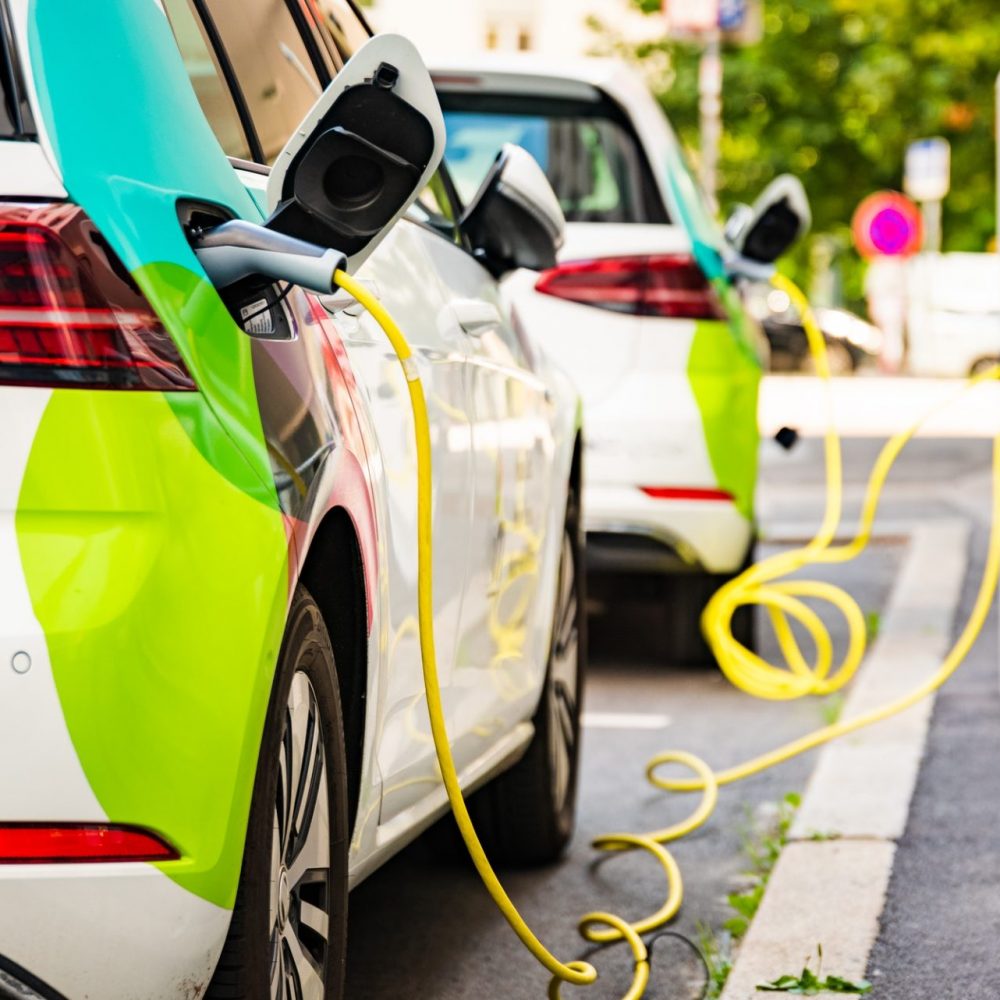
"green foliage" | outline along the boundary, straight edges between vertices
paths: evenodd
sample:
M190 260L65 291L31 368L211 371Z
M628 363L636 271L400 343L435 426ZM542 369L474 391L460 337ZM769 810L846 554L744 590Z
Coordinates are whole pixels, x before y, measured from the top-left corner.
M825 725L833 725L838 721L842 713L844 705L844 697L840 692L836 692L824 699L820 706L820 711L821 717Z
M736 914L724 923L723 928L736 939L745 934L761 903L768 880L787 839L796 811L801 803L801 797L796 793L787 793L777 807L773 820L763 825L749 821L742 833L742 843L743 851L751 865L747 873L750 882L745 890L727 895L727 901Z
M708 970L708 981L703 1000L719 1000L733 966L732 947L732 937L726 932L718 934L705 924L699 923L697 927L698 937L698 944Z
M881 614L876 611L868 611L865 616L866 633L868 642L872 642L879 634L881 626Z
M846 248L853 211L863 197L879 188L901 188L904 151L910 141L939 134L951 141L953 154L952 192L944 205L944 249L982 251L994 231L994 86L1000 63L1000 5L990 0L765 0L765 35L760 45L725 52L724 131L721 153L720 201L724 211L734 202L749 201L779 172L799 174L809 192L814 214L814 232L832 234ZM608 27L603 29L603 45L643 64L663 105L688 148L698 147L698 48L665 40L635 46L623 44ZM860 268L852 252L847 295L860 298ZM661 6L656 0L633 0L634 5L652 12ZM801 271L807 256L803 247L792 270Z
M831 975L822 978L822 947L817 945L817 953L819 964L819 972L813 973L807 962L800 975L796 976L786 974L768 983L756 985L756 990L763 992L779 992L797 995L813 996L820 993L855 994L865 995L872 990L871 984L864 980L853 982L842 977Z

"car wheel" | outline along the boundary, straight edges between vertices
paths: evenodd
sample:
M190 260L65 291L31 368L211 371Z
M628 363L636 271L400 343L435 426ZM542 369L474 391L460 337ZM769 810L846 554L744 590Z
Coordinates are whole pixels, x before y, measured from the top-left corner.
M578 498L574 491L570 496L563 538L550 654L542 698L533 720L535 733L524 757L512 768L470 799L470 811L486 850L497 861L518 865L537 865L557 860L567 845L574 829L578 778L581 704L586 661L585 599Z
M347 788L343 722L332 647L317 605L303 588L298 588L293 601L268 712L252 798L243 866L229 934L208 992L208 1000L340 1000L343 995L347 902Z

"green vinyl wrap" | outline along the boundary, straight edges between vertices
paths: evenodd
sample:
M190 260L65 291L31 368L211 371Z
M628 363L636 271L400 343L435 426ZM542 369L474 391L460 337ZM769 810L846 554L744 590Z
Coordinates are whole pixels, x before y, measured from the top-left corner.
M708 456L719 487L733 495L736 508L749 520L754 521L754 503L758 469L759 436L758 405L761 364L751 343L744 314L736 292L723 277L713 282L728 315L728 321L698 321L689 354L687 374L701 417Z
M283 628L289 588L288 534L280 512L260 419L248 338L237 328L198 264L178 221L177 204L182 198L213 202L244 218L258 220L261 214L238 180L203 117L163 12L153 0L88 3L32 0L28 17L30 61L42 118L67 190L109 240L169 330L201 391L195 393L56 389L51 394L28 459L16 515L19 549L33 608L44 631L66 726L89 784L110 821L154 828L180 849L183 858L158 866L182 887L225 908L234 905L261 732Z
M718 486L733 495L737 510L753 521L759 446L758 399L762 365L748 328L748 320L738 294L727 277L722 254L722 235L701 194L676 141L666 146L666 194L672 217L679 220L691 241L693 255L714 289L727 317L720 321L697 321L686 372L701 416L707 451Z

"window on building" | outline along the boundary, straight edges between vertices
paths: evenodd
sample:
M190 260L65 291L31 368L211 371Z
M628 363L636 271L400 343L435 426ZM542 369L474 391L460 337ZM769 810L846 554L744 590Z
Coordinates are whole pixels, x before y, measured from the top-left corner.
M520 51L526 51L532 49L532 37L530 29L522 25L518 30L517 41L517 46Z

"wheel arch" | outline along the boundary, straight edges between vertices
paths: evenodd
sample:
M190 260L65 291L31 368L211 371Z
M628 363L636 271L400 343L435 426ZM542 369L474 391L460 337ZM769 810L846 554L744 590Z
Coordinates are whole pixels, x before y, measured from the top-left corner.
M331 641L336 665L343 712L348 778L348 829L353 829L358 807L363 764L368 683L367 606L364 566L360 544L353 520L343 507L333 507L323 518L313 536L299 579L319 608Z

